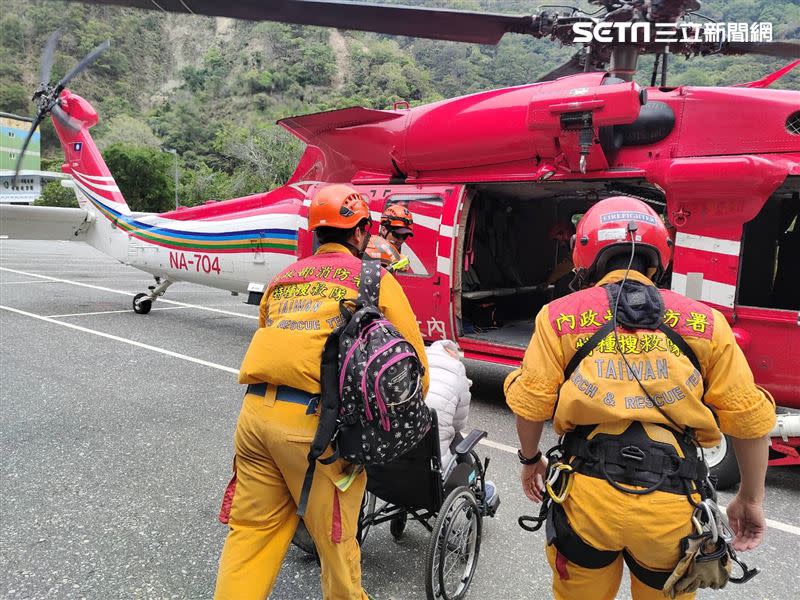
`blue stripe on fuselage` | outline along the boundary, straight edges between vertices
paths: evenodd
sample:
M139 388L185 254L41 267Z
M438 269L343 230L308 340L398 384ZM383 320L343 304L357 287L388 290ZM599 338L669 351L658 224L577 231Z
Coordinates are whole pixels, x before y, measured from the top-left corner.
M265 229L257 229L229 232L192 232L160 227L139 221L114 209L96 198L84 185L76 181L80 188L95 204L99 204L103 209L111 213L118 219L133 227L141 229L150 234L158 234L197 240L223 241L227 240L248 239L261 236L280 239L295 240L298 236L297 231L279 228Z

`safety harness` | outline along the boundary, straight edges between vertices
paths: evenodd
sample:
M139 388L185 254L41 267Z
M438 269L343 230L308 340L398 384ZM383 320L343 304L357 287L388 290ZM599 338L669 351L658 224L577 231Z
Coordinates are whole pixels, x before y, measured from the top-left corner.
M651 397L654 407L675 427L663 426L673 434L681 453L672 444L651 440L641 422L634 421L622 434L596 433L594 425L580 426L561 437L558 444L546 452L548 467L545 479L545 495L538 517L521 516L518 521L522 529L537 532L546 521L546 536L548 545L553 545L564 558L581 567L596 569L610 565L621 553L631 572L642 582L652 588L663 590L668 583L675 588L676 571L656 571L641 565L626 551L606 551L595 548L584 541L570 525L562 505L570 491L575 473L606 480L613 487L621 492L639 495L660 491L685 496L694 508L695 539L700 535L707 552L702 554L703 544L697 544L699 549L692 558L693 565L704 561L725 565L729 576L731 563L736 562L743 569L742 577L724 579L741 584L758 574L758 569L750 569L739 561L730 543L732 535L718 535L717 530L728 527L716 505L716 492L705 461L698 454L698 446L693 430L680 427ZM635 296L657 306L659 317L663 312L663 304L656 288L635 282L605 285L610 298L613 294ZM564 380L568 381L573 372L607 335L615 332L616 313L615 318L601 327L580 347L565 369ZM687 342L659 318L644 328L660 330L702 374L700 362ZM623 313L629 313L619 321L623 326L637 328L642 321L642 315L630 315L631 308L622 304Z

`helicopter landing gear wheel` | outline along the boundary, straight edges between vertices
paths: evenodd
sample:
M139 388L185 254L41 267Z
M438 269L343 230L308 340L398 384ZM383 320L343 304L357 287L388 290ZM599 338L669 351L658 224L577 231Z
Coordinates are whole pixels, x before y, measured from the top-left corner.
M137 314L147 314L151 311L152 305L152 301L147 293L140 293L134 296L132 304L134 312Z
M166 278L162 280L159 276L155 276L156 285L148 286L150 293L140 293L133 297L133 309L136 314L147 314L151 311L153 303L166 292L167 288L171 286L174 282Z
M717 489L722 490L726 490L731 488L740 482L740 475L738 463L735 455L732 442L729 436L722 435L719 445L704 451L706 461L708 465L711 475L717 478Z

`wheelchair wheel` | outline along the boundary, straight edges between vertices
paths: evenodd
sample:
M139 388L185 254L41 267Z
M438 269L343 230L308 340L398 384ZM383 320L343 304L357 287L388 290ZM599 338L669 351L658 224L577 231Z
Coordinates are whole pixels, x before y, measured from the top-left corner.
M362 546L371 527L371 523L370 519L374 517L376 502L376 496L373 494L367 491L363 497L358 523L357 538L358 544Z
M302 518L298 524L298 525L294 536L291 543L316 560L318 564L321 562L315 545L312 538L305 525Z
M408 517L407 513L403 513L394 517L390 521L390 531L392 535L395 539L399 539L403 534L407 523Z
M468 487L458 487L449 494L442 505L434 525L426 561L426 591L428 600L459 600L465 597L475 571L480 550L482 518L474 493Z

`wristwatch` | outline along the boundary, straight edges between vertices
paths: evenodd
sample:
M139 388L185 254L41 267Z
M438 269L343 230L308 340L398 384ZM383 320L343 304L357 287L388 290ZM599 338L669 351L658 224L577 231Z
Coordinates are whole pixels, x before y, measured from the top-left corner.
M539 462L542 456L541 450L538 451L535 456L531 458L527 458L522 454L522 450L518 448L518 452L517 452L520 463L524 465L530 465L535 464Z

